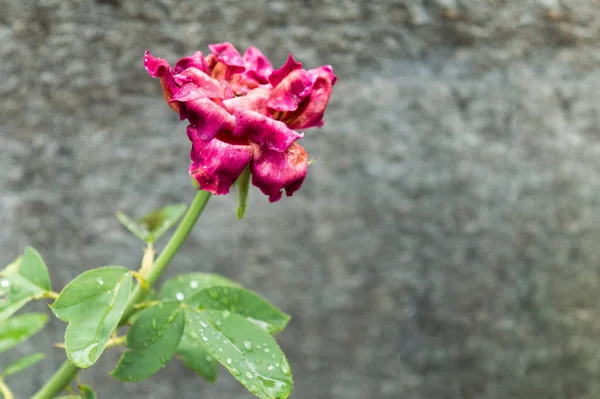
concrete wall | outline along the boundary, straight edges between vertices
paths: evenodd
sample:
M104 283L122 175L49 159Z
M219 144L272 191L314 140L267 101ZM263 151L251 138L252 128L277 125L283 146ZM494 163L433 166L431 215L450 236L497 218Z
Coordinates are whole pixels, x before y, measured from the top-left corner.
M308 131L302 142L316 160L301 192L274 205L254 190L246 219L235 221L234 198L216 197L168 273L199 270L223 273L258 291L294 316L290 327L278 337L295 370L295 398L336 399L556 399L600 398L600 244L600 111L600 11L594 1L358 0L251 1L95 0L0 0L0 264L7 264L30 243L44 254L58 288L84 269L113 263L136 268L142 247L120 227L113 214L118 209L138 214L167 202L188 201L193 195L187 174L189 146L182 124L163 102L158 82L148 77L141 62L145 48L172 61L214 42L230 41L240 48L255 44L279 66L291 51L309 67L332 63L339 77L323 129ZM101 398L212 398L251 397L231 378L223 375L215 387L205 383L174 361L148 383L120 384L107 375L119 355L113 349L80 378L97 389ZM56 322L20 350L46 349L47 360L28 374L12 380L19 397L28 397L65 357L62 351L48 346L61 340L65 325ZM0 361L3 365L17 352L8 352Z

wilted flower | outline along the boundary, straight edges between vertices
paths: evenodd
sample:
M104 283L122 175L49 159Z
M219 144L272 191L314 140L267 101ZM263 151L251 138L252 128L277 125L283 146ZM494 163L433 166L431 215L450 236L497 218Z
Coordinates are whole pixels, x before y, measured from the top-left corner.
M293 130L323 125L322 118L336 78L329 65L308 70L302 69L302 64L295 61L291 55L281 68L274 70L268 59L256 47L250 47L243 56L229 43L208 45L212 53L205 57L200 51L181 59L172 68L166 60L154 57L147 51L143 62L150 76L160 78L165 98L170 107L177 112L182 120L188 119L187 135L192 143L190 172L201 188L214 194L225 194L249 164L253 185L257 186L273 203L281 198L283 189L289 197L301 186L307 172L307 153L296 141L304 135Z

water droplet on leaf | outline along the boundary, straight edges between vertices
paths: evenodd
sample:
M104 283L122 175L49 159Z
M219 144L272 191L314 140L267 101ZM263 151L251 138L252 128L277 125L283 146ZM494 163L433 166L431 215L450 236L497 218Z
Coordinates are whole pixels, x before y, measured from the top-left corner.
M194 289L198 288L199 285L197 281L195 280L191 280L189 284L192 289Z
M103 285L104 283L103 279L102 277L98 277L96 280L96 283L99 285Z
M252 351L252 345L250 341L246 340L245 340L243 344L245 349L248 351Z
M251 372L247 371L243 374L249 379L253 379L254 377L254 376Z
M183 301L185 299L185 295L183 293L179 292L177 292L175 296L178 301Z

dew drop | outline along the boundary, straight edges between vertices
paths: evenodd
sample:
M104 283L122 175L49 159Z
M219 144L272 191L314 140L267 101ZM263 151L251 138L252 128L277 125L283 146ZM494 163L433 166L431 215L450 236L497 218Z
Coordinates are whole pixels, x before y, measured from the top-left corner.
M192 289L194 289L198 288L199 284L196 280L191 280L189 284Z
M202 321L200 321L200 325L204 328L208 328L208 324L206 322Z
M202 338L203 341L207 342L208 340L208 338L207 337L203 335Z
M252 351L252 345L250 341L246 340L245 340L243 344L244 348L248 351Z
M273 364L269 364L267 368L270 372L271 371L275 369L275 366Z
M211 361L213 360L212 356L207 355L205 358L205 360L210 362Z
M254 376L251 372L247 371L243 374L249 379L253 379L254 377Z
M257 386L253 384L253 385L250 386L249 389L252 393L257 393L258 391L259 390Z
M164 357L160 357L160 361L163 365L167 363L168 359Z
M104 281L102 277L98 277L96 280L96 283L99 285L103 285L104 283Z
M264 351L265 353L269 353L270 351L270 349L266 347L265 346Z
M212 299L217 300L219 299L220 295L218 292L213 289L209 289L208 292L209 295Z
M184 294L180 292L177 292L175 296L178 301L183 301L185 298Z
M4 279L0 281L0 286L4 288L5 288L10 286L10 282L8 280Z
M232 364L232 359L231 358L227 358L226 360L227 364Z
M281 368L280 366L282 372L286 375L290 375L291 373L290 367L288 363L284 361L283 363L282 361Z
M222 312L224 313L222 314L223 318L227 318L231 315L230 311L226 310Z
M235 368L231 367L233 368L230 368L230 372L235 376L239 376L241 374L239 370Z

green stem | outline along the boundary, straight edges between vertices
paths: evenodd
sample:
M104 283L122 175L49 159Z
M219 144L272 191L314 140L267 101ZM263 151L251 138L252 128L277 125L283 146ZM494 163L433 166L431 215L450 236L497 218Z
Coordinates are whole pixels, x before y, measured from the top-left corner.
M199 191L190 205L186 213L165 247L145 277L148 286L146 290L141 284L137 284L129 299L125 312L121 320L121 324L124 324L135 310L135 305L143 300L150 289L156 282L179 249L191 231L211 196L209 192ZM66 360L63 364L47 382L31 399L49 399L53 398L65 388L72 380L76 375L79 369Z
M50 380L31 398L34 399L52 399L68 385L78 372L78 368L70 363L67 359L58 370L54 374Z
M3 396L4 399L14 399L14 397L11 391L4 381L0 378L0 392Z

